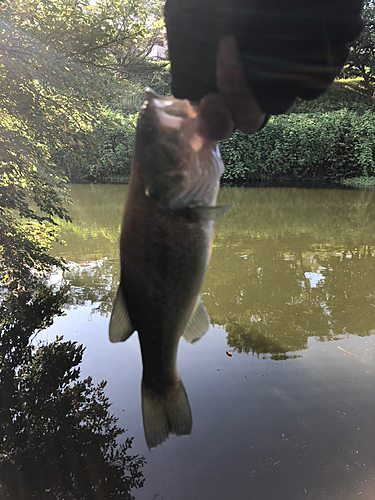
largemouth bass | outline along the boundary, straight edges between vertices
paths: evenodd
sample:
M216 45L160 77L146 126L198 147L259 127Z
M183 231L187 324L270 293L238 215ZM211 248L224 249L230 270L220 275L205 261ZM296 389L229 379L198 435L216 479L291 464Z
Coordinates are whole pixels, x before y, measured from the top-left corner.
M142 394L142 408L145 437L148 447L152 448L165 441L170 434L187 435L191 433L192 419L188 398L176 367L178 345L181 335L191 344L200 339L209 328L210 320L199 295L211 253L214 221L229 207L215 207L223 166L216 142L205 138L199 133L197 107L185 100L157 96L147 89L145 102L139 114L133 160L120 238L121 278L110 321L109 334L111 342L125 341L136 329L139 336L143 365Z

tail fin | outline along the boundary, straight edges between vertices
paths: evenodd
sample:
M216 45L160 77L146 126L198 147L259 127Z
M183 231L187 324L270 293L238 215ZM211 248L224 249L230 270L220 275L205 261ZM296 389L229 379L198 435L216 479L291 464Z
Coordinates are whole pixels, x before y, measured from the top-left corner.
M186 436L191 433L192 425L192 418L191 411L187 395L182 382L179 378L177 382L165 395L161 396L148 389L142 380L142 407L144 431L147 445L149 449L154 448L166 440L170 434L174 434L178 436Z

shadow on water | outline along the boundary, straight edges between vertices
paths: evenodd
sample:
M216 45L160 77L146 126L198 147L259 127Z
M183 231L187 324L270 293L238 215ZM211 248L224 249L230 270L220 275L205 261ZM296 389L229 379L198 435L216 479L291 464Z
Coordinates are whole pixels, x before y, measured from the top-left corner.
M239 352L280 360L298 357L298 352L305 350L310 336L324 342L351 335L366 336L374 333L373 322L375 310L373 279L375 268L375 196L373 191L287 189L267 188L223 188L220 193L219 205L234 205L216 224L214 249L201 296L213 323L225 327L228 346ZM109 317L118 284L119 268L117 244L125 186L72 186L72 197L77 200L72 210L74 221L73 228L66 227L63 237L68 243L66 258L82 264L72 264L63 276L63 282L68 283L75 291L69 296L70 306L93 304L93 311ZM107 214L118 214L111 218Z
M132 490L142 487L145 480L142 471L145 461L143 457L128 454L134 438L123 438L124 430L117 425L117 418L109 412L110 403L105 394L106 381L95 385L90 377L80 379L80 365L84 351L83 346L71 341L63 341L61 337L50 343L34 344L33 339L37 332L51 325L54 317L62 315L62 307L66 302L69 291L66 286L55 292L51 286L39 285L34 293L21 291L2 299L0 316L1 332L0 355L0 414L1 430L0 473L0 497L20 500L39 499L133 499Z

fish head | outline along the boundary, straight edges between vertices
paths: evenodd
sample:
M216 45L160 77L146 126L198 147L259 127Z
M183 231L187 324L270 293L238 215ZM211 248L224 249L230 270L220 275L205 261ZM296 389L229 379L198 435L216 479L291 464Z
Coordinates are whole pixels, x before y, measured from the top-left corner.
M135 153L133 166L144 186L145 194L156 202L163 209L178 209L188 207L210 206L215 205L220 179L224 169L216 142L202 136L199 129L198 106L191 103L185 99L177 99L173 97L160 97L147 88L146 95L146 100L140 112L137 125Z

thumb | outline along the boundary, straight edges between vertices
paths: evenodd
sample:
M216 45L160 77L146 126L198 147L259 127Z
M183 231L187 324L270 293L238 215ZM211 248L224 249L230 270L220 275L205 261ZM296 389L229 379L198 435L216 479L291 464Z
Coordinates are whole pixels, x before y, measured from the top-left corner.
M260 129L268 117L260 108L250 86L246 82L239 57L236 41L234 36L227 36L220 40L217 58L217 68L216 72L217 80L217 85L220 93L225 99L232 114L236 128L245 133L252 133Z

